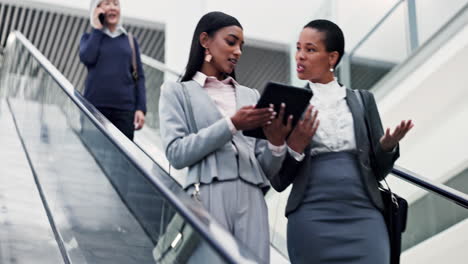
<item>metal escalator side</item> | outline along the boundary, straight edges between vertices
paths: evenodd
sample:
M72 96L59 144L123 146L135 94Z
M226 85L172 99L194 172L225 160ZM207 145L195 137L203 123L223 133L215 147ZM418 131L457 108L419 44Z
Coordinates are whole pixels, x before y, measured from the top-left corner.
M32 263L39 258L44 262L51 263L69 263L66 254L62 254L63 244L60 244L61 239L56 239L58 234L50 220L50 210L43 202L44 197L41 190L37 188L37 177L30 165L30 158L24 150L24 143L18 135L16 124L8 105L4 99L0 99L0 147L0 191L0 263Z
M9 37L0 79L0 95L7 100L15 119L18 131L37 177L66 254L71 263L156 263L256 263L261 262L213 220L201 206L193 202L178 184L163 169L123 135L86 101L47 59L19 32L12 32Z

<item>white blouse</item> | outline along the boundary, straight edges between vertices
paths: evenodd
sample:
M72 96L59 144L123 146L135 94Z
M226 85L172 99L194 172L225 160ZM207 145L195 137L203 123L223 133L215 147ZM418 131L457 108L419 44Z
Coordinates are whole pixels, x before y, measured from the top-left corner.
M312 89L313 93L310 103L315 109L319 111L318 116L320 123L316 133L312 139L310 156L328 152L336 152L356 149L356 143L355 138L353 117L346 101L346 89L344 86L340 86L336 78L332 82L325 84L315 83L309 82L310 88Z

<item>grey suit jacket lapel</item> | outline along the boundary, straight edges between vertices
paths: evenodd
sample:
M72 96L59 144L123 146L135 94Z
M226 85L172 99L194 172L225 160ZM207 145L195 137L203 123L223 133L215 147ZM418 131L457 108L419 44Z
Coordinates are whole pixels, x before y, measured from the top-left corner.
M349 89L346 89L346 101L350 109L354 122L354 130L355 134L356 146L362 146L362 145L365 141L366 137L365 126L364 116L363 115L357 98L353 91Z
M200 128L206 127L214 123L223 117L223 116L213 101L202 87L195 81L184 82L187 86L192 105L194 115L197 126Z

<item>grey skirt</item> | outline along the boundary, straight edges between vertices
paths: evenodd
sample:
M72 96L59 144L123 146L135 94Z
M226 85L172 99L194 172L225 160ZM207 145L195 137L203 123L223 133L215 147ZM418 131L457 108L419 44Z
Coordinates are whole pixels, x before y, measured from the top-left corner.
M364 188L356 155L349 152L336 152L314 156L309 159L310 167L307 189L300 207L288 216L287 237L289 257L292 263L311 263L384 264L388 264L390 259L390 250L387 230L382 214L371 202Z

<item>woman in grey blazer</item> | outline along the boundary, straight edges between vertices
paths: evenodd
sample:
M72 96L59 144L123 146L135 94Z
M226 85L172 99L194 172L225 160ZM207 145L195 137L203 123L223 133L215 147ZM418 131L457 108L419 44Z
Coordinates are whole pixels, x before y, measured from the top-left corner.
M291 127L291 121L286 126L281 123L283 110L277 116L271 108L257 109L253 106L260 96L257 91L240 85L236 82L234 69L242 53L243 37L243 30L236 18L220 12L212 12L203 16L197 25L193 38L187 67L181 82L167 82L162 87L159 112L162 139L166 155L172 166L178 169L189 167L186 189L196 196L200 196L201 201L214 218L263 260L269 263L269 230L267 209L262 190L269 187L268 176L278 173L286 152L285 138ZM242 130L255 128L263 126L269 141L242 136Z
M390 262L388 234L382 214L383 204L378 189L378 182L388 174L399 155L398 143L413 126L411 121L403 121L391 132L389 128L384 133L374 97L368 91L362 91L363 108L357 93L340 85L334 75L334 70L344 52L344 38L341 29L335 24L327 20L315 20L307 24L303 29L297 42L296 60L298 78L309 81L307 85L313 92L311 103L314 107L314 114L309 109L303 121L299 122L287 140L288 154L279 173L270 178L272 185L278 192L293 184L287 203L286 214L288 218L287 239L289 256L292 263L309 263L384 264ZM373 138L368 137L364 114L367 110L368 125Z

